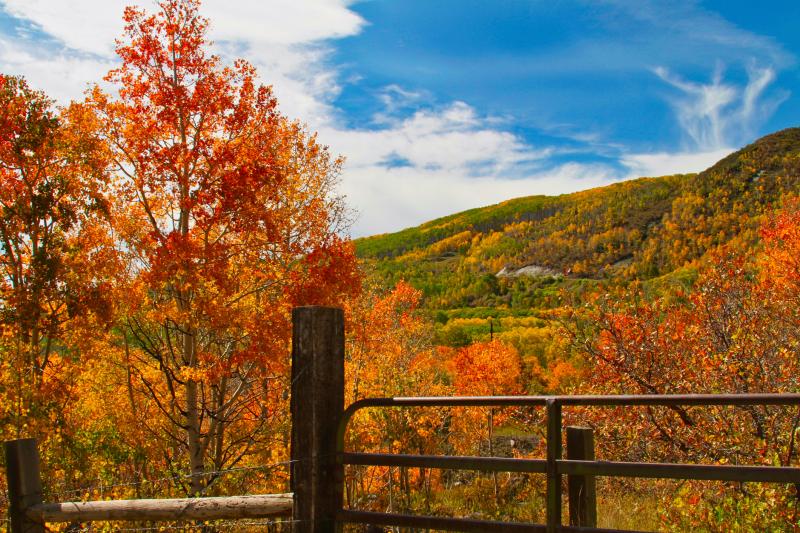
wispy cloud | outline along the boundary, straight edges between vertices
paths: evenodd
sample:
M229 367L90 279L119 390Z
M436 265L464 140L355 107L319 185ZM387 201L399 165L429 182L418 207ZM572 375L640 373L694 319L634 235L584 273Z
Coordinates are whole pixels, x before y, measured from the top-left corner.
M679 91L679 95L670 101L674 109L678 120L684 132L692 142L692 146L699 150L709 151L734 146L751 137L753 133L777 108L789 96L786 91L778 91L771 95L765 93L766 89L776 79L775 70L771 67L757 67L751 64L747 70L748 81L742 86L723 80L723 66L718 65L708 83L693 82L674 74L664 67L657 67L654 71L657 76Z
M424 105L424 99L429 95L421 91L408 90L402 87L398 84L391 84L382 88L376 92L375 96L382 105L382 109L373 116L373 121L377 124L386 124L390 123L400 114L406 114L415 110Z
M793 55L771 37L755 33L739 26L726 19L718 13L705 8L699 0L588 0L589 3L607 5L611 10L603 10L600 16L608 27L616 29L615 35L626 39L629 44L627 56L634 59L645 59L669 58L672 65L690 65L707 64L709 60L738 61L743 57L756 58L763 63L773 64L778 68L787 67L796 61Z
M742 144L750 141L760 125L769 118L788 96L787 91L777 90L769 94L767 90L777 76L773 67L758 67L752 63L747 67L747 82L739 84L725 80L723 67L718 62L708 82L691 81L675 74L665 67L658 67L652 70L657 76L676 90L678 94L668 99L685 137L684 148L676 152L624 153L620 156L620 163L629 170L629 177L666 175L701 171L709 167L732 152Z

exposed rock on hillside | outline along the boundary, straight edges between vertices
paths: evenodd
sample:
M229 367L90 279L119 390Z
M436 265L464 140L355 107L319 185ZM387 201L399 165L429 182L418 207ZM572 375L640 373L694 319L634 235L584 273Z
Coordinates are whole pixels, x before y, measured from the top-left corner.
M559 276L560 273L550 268L538 265L527 265L518 269L514 269L507 266L501 269L496 275L498 277L508 277L510 278L522 276L537 277L552 277Z

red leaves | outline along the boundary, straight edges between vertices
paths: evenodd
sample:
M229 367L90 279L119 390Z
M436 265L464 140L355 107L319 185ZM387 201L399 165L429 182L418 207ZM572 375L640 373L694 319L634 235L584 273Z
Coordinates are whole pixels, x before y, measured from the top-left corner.
M355 252L352 242L333 235L329 242L312 250L302 258L302 267L293 271L291 275L291 281L287 286L287 295L293 306L310 305L335 305L340 306L344 298L356 297L361 287L362 275L358 268Z

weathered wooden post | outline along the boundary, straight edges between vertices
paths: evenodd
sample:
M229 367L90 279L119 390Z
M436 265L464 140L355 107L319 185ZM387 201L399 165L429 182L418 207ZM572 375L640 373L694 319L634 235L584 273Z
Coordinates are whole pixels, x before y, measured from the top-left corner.
M295 533L319 533L336 531L335 516L342 505L343 469L336 461L336 437L338 423L344 407L344 316L341 309L313 306L295 308L292 315L293 326L291 404L292 428L291 457L291 486L294 494L293 515Z
M29 518L26 511L31 506L42 503L42 488L40 474L40 461L36 439L29 438L10 441L5 442L5 451L7 479L9 498L10 533L45 533L44 524Z
M595 476L568 475L569 520L571 526L597 527L596 493ZM567 459L574 460L594 460L594 450L593 429L584 427L567 427Z

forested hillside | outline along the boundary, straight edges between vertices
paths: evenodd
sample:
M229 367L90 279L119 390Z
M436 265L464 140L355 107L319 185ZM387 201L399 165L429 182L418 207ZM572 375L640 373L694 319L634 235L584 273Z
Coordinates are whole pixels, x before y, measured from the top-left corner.
M561 196L531 196L451 215L403 231L355 240L358 254L383 284L392 285L402 278L423 291L428 308L450 310L466 307L539 308L551 306L555 287L570 287L604 280L616 282L657 278L692 264L715 246L739 239L744 247L752 245L761 216L771 208L780 206L786 194L800 192L800 129L792 128L764 137L698 174L643 178Z
M608 187L555 197L540 196L516 199L493 206L469 211L434 221L395 234L373 237L356 241L357 250L362 257L371 259L381 276L391 283L402 277L424 291L432 306L449 308L470 305L530 305L530 301L513 301L513 294L524 290L501 291L498 280L506 278L504 285L524 285L526 276L515 276L517 269L528 266L539 266L541 273L556 276L598 278L624 268L633 254L642 249L650 233L669 209L687 175L656 179L647 178L615 184Z

